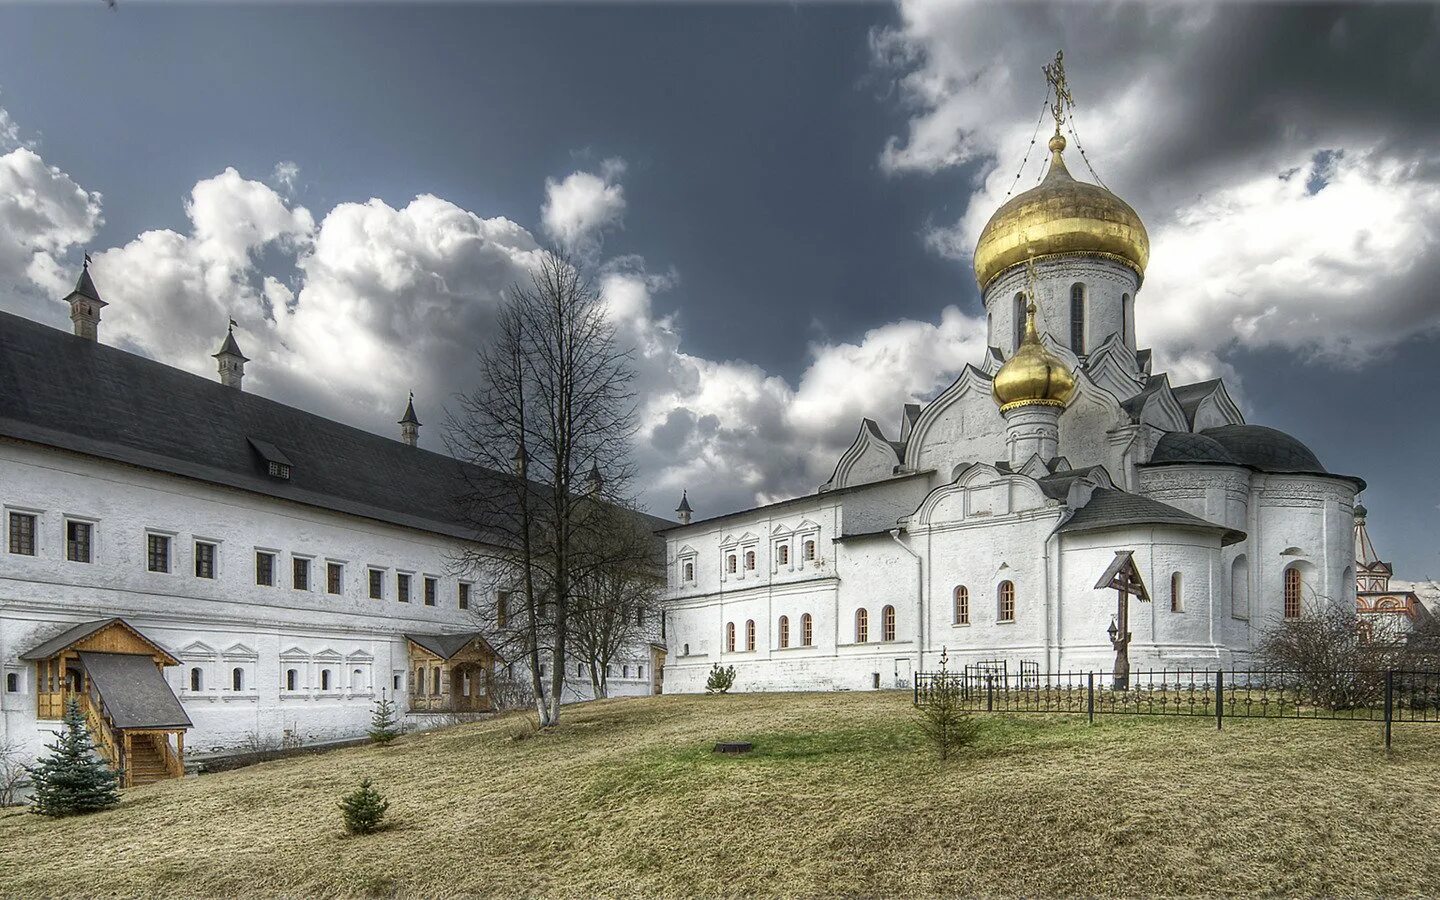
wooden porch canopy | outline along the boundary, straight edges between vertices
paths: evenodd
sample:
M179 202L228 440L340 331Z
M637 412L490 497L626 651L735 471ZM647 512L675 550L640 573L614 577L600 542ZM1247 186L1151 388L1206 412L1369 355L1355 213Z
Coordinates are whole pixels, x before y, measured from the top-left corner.
M409 709L419 712L483 712L492 710L489 685L495 654L480 632L444 634L406 634L412 674Z
M78 623L21 655L21 659L36 665L37 714L40 719L60 719L70 698L78 701L99 751L121 772L123 786L183 775L184 732L193 724L163 676L163 668L180 664L178 658L120 618Z

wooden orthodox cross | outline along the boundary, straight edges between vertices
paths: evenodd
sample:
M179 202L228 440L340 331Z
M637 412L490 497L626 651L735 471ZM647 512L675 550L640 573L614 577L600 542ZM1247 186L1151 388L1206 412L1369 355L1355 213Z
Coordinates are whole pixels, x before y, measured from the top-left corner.
M1130 666L1127 651L1132 636L1128 628L1128 612L1129 598L1133 593L1140 602L1150 602L1150 597L1133 559L1133 551L1116 551L1115 559L1096 584L1096 589L1115 589L1118 594L1118 612L1108 631L1116 655L1113 676L1113 687L1117 690L1128 690Z

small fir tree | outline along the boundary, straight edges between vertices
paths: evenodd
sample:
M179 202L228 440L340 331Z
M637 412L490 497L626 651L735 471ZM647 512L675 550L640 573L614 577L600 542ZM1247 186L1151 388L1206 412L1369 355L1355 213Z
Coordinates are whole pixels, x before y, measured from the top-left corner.
M920 695L921 728L939 749L942 761L947 759L950 752L973 742L979 734L979 724L964 707L963 684L960 676L948 673L948 650L942 650L939 669L930 684Z
M346 831L352 834L366 834L378 830L384 815L389 805L378 791L373 788L371 779L365 778L355 791L343 797L339 804Z
M714 693L725 694L733 685L735 677L735 670L733 665L722 669L717 662L712 667L708 677L705 689L707 693Z
M372 742L381 745L387 744L400 735L396 712L395 703L387 698L383 690L381 698L375 702L371 725L368 734Z
M64 730L56 733L56 742L46 745L51 754L38 760L35 766L26 768L32 778L33 791L30 811L43 815L55 817L88 813L113 807L119 803L117 774L96 755L93 741L77 699L72 696L68 701L63 719Z

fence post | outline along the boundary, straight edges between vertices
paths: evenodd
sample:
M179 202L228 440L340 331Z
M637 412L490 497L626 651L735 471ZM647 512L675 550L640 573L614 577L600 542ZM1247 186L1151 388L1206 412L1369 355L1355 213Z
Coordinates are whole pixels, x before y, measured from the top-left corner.
M986 677L987 703L987 712L993 711L993 675L987 674Z
M1394 669L1387 669L1386 673L1384 703L1384 741L1386 753L1389 754L1391 750L1393 715L1394 687Z
M1216 719L1217 731L1223 730L1224 700L1224 685L1223 670L1217 670L1216 675L1216 694L1215 698L1216 708Z
M1090 725L1094 725L1094 671L1087 673L1087 679L1088 683L1087 690L1087 700L1088 720Z
M920 674L917 672L913 687L913 705L918 707L919 703L919 692Z

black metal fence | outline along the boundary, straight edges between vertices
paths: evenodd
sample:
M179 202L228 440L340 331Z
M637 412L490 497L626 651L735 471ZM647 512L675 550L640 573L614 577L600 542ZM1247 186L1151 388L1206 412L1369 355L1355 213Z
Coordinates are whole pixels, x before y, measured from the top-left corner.
M1097 715L1143 715L1212 718L1220 729L1228 718L1276 718L1383 723L1385 746L1390 747L1392 726L1397 722L1440 722L1440 672L1391 670L1310 672L1259 670L1170 670L1132 671L1124 684L1116 685L1109 674L1086 672L1040 674L1029 670L1017 675L968 669L955 673L918 673L914 685L914 704L932 703L938 690L948 689L961 709L973 712L1022 713L1065 713L1087 716L1092 723Z

